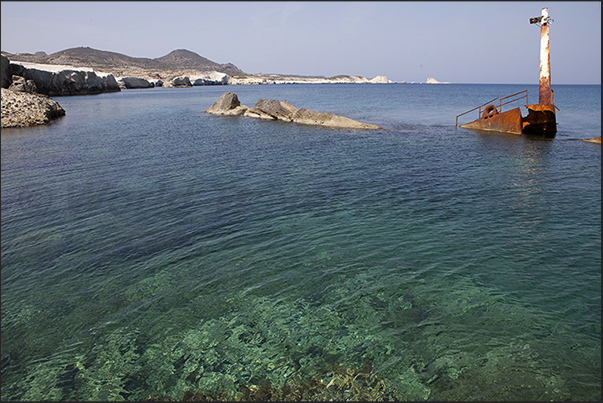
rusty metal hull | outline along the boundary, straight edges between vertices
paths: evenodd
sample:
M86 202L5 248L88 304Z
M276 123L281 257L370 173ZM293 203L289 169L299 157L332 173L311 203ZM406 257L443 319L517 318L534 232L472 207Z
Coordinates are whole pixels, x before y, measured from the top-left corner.
M528 111L528 115L523 120L523 128L522 132L525 134L534 134L543 135L546 137L554 137L557 131L556 117L555 115L554 106L536 104L532 105L527 105Z
M483 130L518 134L522 134L523 121L519 107L505 112L490 114L491 115L485 114L475 121L465 124L459 126L463 128Z
M554 106L535 104L533 105L526 105L528 112L527 117L522 117L520 109L516 108L505 112L499 113L493 105L488 106L491 108L490 113L486 109L480 118L472 122L465 124L459 126L463 128L470 129L493 131L505 133L540 135L547 137L554 137L557 131Z
M554 137L557 132L555 110L554 94L551 88L550 71L549 26L553 20L549 17L547 8L543 8L541 17L530 18L530 24L540 24L541 30L540 65L539 96L539 104L525 105L528 110L528 116L522 117L519 108L500 113L492 103L483 109L483 113L477 120L460 126L467 129L486 130L507 133L544 135L546 137ZM527 90L521 92L501 98L499 102L499 107L502 112L502 106L519 100L519 98L508 100L511 98L525 92L526 104L528 103ZM498 97L479 106L456 116L456 125L458 126L458 118L477 109L480 114L484 106L498 98Z

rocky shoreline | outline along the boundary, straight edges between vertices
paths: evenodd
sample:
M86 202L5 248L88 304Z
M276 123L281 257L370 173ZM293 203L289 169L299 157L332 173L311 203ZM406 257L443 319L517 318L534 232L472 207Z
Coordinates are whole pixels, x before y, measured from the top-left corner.
M125 89L135 89L161 87L172 88L211 85L255 85L278 84L391 84L396 83L382 74L370 79L362 76L348 75L340 75L332 77L321 77L272 74L232 74L211 70L181 69L146 69L138 67L122 67L108 71L100 71L90 67L36 63L27 61L11 60L8 69L8 76L16 75L35 80L41 93L52 96L57 95L79 95L119 91Z
M394 82L380 75L370 79L360 76L341 75L329 78L272 74L244 74L230 75L219 71L188 69L147 69L140 67L122 67L112 72L95 70L91 67L38 63L30 61L12 61L2 54L1 58L2 100L2 128L20 127L44 124L65 114L63 108L50 96L83 95L97 94L125 90L161 87L166 88L182 88L209 85L257 85L280 84L340 84L390 84ZM332 117L323 116L321 125L328 121L335 125Z
M52 120L65 115L65 111L56 101L52 100L49 96L33 93L12 91L12 90L1 88L1 128L27 127L47 124Z

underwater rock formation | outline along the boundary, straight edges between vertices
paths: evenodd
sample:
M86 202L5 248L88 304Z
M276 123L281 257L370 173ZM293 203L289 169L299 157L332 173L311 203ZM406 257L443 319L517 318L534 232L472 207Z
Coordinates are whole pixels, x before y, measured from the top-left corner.
M586 139L581 140L587 142L599 143L600 145L601 141L601 136L596 137L587 139Z
M396 396L387 390L385 382L377 377L372 371L370 364L366 364L361 368L345 367L335 364L334 366L309 379L302 382L298 379L287 380L281 387L274 387L269 380L263 380L257 385L242 385L239 391L234 397L224 393L213 395L198 391L185 393L180 401L397 401ZM167 397L157 398L149 397L148 401L169 401L173 399Z

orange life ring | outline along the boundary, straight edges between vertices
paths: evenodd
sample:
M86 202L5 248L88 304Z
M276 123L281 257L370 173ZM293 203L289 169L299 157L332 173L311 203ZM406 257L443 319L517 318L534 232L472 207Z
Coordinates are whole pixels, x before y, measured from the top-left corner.
M485 119L489 118L495 114L499 113L494 105L488 105L484 110L482 114L482 118Z

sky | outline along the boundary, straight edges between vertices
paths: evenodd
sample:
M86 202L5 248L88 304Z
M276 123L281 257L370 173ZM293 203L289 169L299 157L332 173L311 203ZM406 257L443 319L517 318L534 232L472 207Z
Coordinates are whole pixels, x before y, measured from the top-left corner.
M188 1L110 2L1 1L1 50L10 53L32 53L43 51L49 54L66 49L85 46L135 57L159 58L177 49L187 49L218 63L232 63L247 73L273 73L331 77L340 74L365 76L369 79L381 74L394 81L425 82L430 76L439 81L458 83L488 83L537 84L539 78L540 27L529 23L529 18L540 16L542 8L547 7L553 22L550 27L551 84L601 84L601 1L594 1L420 2L392 1L280 2Z

